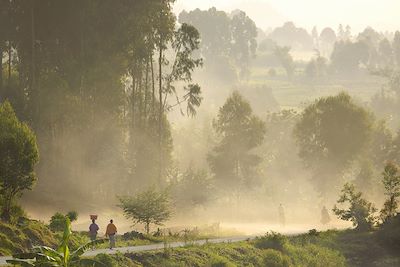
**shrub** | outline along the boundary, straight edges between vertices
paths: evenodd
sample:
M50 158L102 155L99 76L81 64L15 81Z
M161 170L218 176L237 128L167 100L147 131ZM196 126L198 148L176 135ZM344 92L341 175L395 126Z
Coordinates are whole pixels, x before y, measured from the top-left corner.
M65 226L66 217L62 214L58 212L51 217L49 227L53 232L56 232L63 231L63 230Z
M78 213L75 211L69 211L66 215L60 214L62 213L57 212L51 217L49 227L53 232L58 232L63 231L65 227L66 219L68 218L70 222L76 221L78 217Z
M271 233L268 233L262 237L257 237L254 241L255 248L256 247L262 249L273 249L281 251L283 251L285 243L287 242L287 238L284 235L271 231Z
M273 267L289 267L290 265L290 259L285 255L279 251L270 249L269 249L265 251L265 255L263 263L264 263L264 266Z
M210 260L209 264L206 264L206 266L215 267L234 267L235 265L227 259L221 256L217 255L213 255L212 259Z
M397 216L389 218L381 225L380 229L377 234L378 237L381 242L382 243L387 247L393 249L400 249L400 214L397 215Z
M362 193L355 190L355 185L348 183L346 183L343 188L340 197L337 202L340 204L348 203L349 207L344 209L340 209L335 204L333 211L340 219L348 221L352 221L357 230L365 231L371 229L375 222L375 218L374 213L376 212L376 208L369 202L362 197Z
M137 231L132 231L124 233L122 237L124 240L128 240L137 239L144 240L146 239L145 235Z

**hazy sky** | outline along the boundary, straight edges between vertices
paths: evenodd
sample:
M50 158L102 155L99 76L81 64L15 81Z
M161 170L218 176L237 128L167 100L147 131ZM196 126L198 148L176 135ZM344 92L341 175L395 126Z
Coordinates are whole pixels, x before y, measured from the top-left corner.
M174 7L175 12L178 13L182 10L191 10L195 8L205 9L214 6L218 9L229 11L236 9L244 10L256 23L260 28L265 29L283 24L286 21L293 21L297 25L307 28L309 31L316 24L320 30L322 27L331 26L336 30L339 23L348 24L352 27L353 32L359 32L367 26L370 26L379 31L391 30L389 31L400 30L400 0L177 0Z

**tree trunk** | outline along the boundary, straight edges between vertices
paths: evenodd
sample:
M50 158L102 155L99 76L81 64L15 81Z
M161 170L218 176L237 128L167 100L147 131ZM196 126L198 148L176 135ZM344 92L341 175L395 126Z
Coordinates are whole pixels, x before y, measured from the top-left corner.
M146 128L147 121L147 117L148 93L149 75L149 58L147 58L146 63L145 83L144 94L144 128Z
M132 76L132 90L131 101L132 119L132 127L133 131L135 129L136 113L135 109L136 95L136 80L132 70L131 78Z
M150 232L150 222L146 222L145 229L146 233L149 234Z
M38 102L40 97L38 91L36 91L36 49L35 44L36 40L35 25L35 1L30 1L32 2L31 11L31 55L30 86L30 90L32 95L33 101L32 106L34 115L33 115L36 122L37 124L37 120L39 115L39 106L40 106Z
M155 106L155 79L154 74L153 59L153 55L151 55L150 58L151 69L152 83L152 109L154 112Z
M0 40L0 102L4 101L3 100L3 67L2 63L3 55L3 44Z
M12 57L12 50L11 41L8 41L8 85L10 88L11 84L11 73Z
M159 62L159 116L158 120L159 142L159 170L158 179L159 185L161 185L162 173L163 162L162 143L163 136L162 131L163 108L163 104L162 85L162 64L163 54L162 43L162 39L160 36L159 53L159 59L158 64Z
M1 219L5 222L10 222L11 216L11 206L12 200L13 198L11 193L10 192L6 192L8 193L5 193L3 205L1 213Z

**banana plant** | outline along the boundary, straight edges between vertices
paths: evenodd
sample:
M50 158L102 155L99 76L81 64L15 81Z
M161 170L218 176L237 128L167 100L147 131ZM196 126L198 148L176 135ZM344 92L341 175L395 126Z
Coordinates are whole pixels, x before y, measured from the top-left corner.
M84 252L95 245L107 242L107 239L101 239L93 241L81 246L73 252L70 251L68 244L72 233L70 220L67 217L62 240L57 250L51 248L46 246L38 246L33 248L31 252L14 255L12 260L7 260L7 263L24 267L60 267L93 266L105 266L101 263L91 259L81 258Z

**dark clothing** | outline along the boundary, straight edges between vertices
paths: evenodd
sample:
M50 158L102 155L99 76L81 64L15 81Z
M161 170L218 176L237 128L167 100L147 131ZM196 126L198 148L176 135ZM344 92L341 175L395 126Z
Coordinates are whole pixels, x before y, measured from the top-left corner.
M96 240L98 231L99 229L98 225L96 223L92 223L89 227L89 232L90 238L92 241Z

